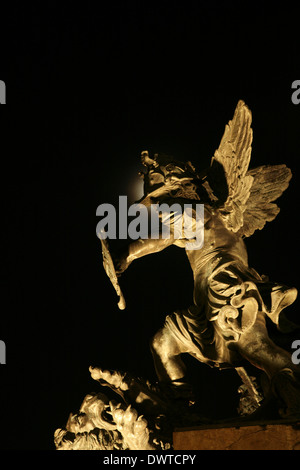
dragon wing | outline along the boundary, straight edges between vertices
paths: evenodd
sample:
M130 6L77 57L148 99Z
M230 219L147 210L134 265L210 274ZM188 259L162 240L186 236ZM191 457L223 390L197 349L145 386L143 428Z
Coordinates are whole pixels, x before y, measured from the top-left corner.
M213 156L207 178L207 182L211 200L227 228L232 231L242 236L251 236L255 230L263 228L266 222L274 219L279 211L279 207L271 202L279 197L288 186L291 175L291 171L284 165L264 166L248 171L251 156L253 132L251 127L252 117L251 112L241 99L237 105L233 119L226 125L224 134L218 148Z

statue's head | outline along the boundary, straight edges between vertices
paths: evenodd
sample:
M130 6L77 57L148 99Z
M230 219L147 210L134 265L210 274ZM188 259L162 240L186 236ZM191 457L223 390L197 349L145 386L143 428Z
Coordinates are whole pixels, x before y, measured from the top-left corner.
M144 194L146 195L153 191L163 186L169 185L169 186L177 184L191 182L198 178L198 176L193 166L190 162L181 162L168 155L160 154L155 154L150 158L148 151L143 151L141 154L141 159L142 163L146 169L146 172L141 172L140 174L144 179Z

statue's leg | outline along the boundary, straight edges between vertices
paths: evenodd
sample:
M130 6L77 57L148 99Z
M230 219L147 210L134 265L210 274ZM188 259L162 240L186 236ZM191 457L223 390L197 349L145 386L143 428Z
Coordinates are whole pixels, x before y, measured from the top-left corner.
M236 346L240 354L253 365L266 373L270 381L272 393L279 399L282 415L300 415L300 373L299 368L292 363L291 354L278 346L270 339L266 327L264 314L259 312L255 324L248 330L242 334Z
M186 372L186 368L181 358L182 353L186 352L176 338L171 333L168 329L163 327L155 335L150 342L150 346L158 379L162 382L171 382L184 379Z
M159 382L159 387L165 395L171 399L179 399L190 404L194 402L194 397L192 387L189 383L186 377L186 367L181 357L181 354L188 352L183 344L172 334L168 328L162 327L155 335L150 342L150 346L154 362L156 372Z

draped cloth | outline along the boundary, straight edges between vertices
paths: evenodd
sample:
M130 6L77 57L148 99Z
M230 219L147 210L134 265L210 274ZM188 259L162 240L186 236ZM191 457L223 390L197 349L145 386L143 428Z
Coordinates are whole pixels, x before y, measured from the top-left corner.
M195 284L194 304L185 310L176 311L166 317L165 326L172 334L180 344L183 351L189 353L197 359L210 365L224 368L229 367L239 358L234 351L234 343L258 321L264 321L267 315L277 326L279 321L279 315L272 303L272 293L284 286L270 282L266 276L261 276L257 272L240 261L235 260L219 265L208 278L204 286Z

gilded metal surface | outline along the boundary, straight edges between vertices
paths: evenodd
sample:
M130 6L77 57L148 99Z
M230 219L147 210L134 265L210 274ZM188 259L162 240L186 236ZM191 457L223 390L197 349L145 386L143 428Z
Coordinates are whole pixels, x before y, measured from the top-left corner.
M275 202L288 187L292 172L284 165L265 165L249 170L252 143L251 112L243 101L239 101L232 120L226 125L224 134L207 170L199 173L190 162L180 162L168 156L155 154L151 157L147 151L142 152L141 158L144 166L144 195L140 202L147 207L157 203L204 204L204 246L200 249L188 250L186 238L177 239L172 230L169 238L149 238L132 242L121 256L111 258L107 242L102 241L104 266L120 298L120 308L125 308L125 302L117 279L133 261L143 256L159 252L173 244L185 250L193 273L194 281L194 302L187 309L170 313L161 328L152 339L151 346L158 382L154 386L144 385L137 379L126 380L122 374L92 370L92 376L102 385L108 385L122 398L121 411L117 414L114 407L109 404L112 417L107 430L119 433L114 436L106 434L95 439L94 433L86 442L73 428L72 419L65 430L56 431L56 447L85 448L113 447L135 449L167 448L171 443L169 437L161 440L158 422L162 414L171 426L205 421L197 412L193 390L186 377L186 369L180 355L188 353L201 362L217 368L236 368L244 383L243 390L247 392L246 407L251 410L256 410L262 400L244 368L245 361L263 372L268 381L268 391L277 402L279 416L298 419L300 415L300 379L299 368L291 361L291 354L277 345L270 339L266 326L267 316L280 329L282 325L288 330L290 326L282 311L294 302L298 291L269 279L249 266L245 239L274 219L279 214L279 208ZM139 413L146 414L148 422L136 425ZM91 433L90 425L83 425L80 432ZM90 415L93 411L85 402L85 414ZM66 431L73 432L71 442L66 435ZM130 404L135 411L127 411ZM99 411L98 416L108 416ZM142 429L141 435L134 433Z
M102 247L103 266L116 292L119 297L118 306L123 311L126 307L126 303L120 286L118 280L115 270L112 258L110 252L108 243L106 239L102 238L100 233L100 239Z
M145 168L144 177L144 196L140 202L148 206L154 203L183 204L187 202L204 204L204 246L198 250L185 250L194 275L194 304L185 310L174 312L166 317L165 323L152 340L152 352L159 381L177 394L182 390L184 396L188 387L185 367L180 356L187 352L200 361L216 367L240 367L245 360L266 373L270 383L282 382L279 378L285 369L290 371L289 386L294 391L288 395L277 387L273 387L281 403L280 413L285 416L300 412L299 369L292 363L290 354L270 340L266 326L266 316L280 328L283 309L293 303L297 295L297 289L273 281L255 271L249 264L244 238L251 236L256 230L260 230L277 216L279 208L274 201L287 189L291 176L291 170L284 165L265 165L249 170L252 144L251 112L243 101L239 101L232 120L227 124L219 146L211 160L209 169L199 174L190 162L178 162L171 157L156 155L150 157L147 151L142 152L142 162ZM125 253L115 261L117 273L123 273L133 261L145 255L158 252L173 244L186 249L187 239L178 240L173 236L168 239L153 239L139 240L131 243Z

